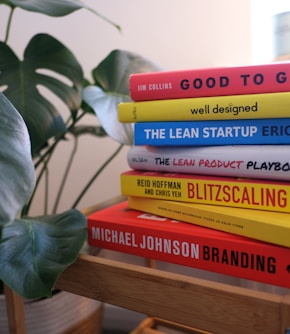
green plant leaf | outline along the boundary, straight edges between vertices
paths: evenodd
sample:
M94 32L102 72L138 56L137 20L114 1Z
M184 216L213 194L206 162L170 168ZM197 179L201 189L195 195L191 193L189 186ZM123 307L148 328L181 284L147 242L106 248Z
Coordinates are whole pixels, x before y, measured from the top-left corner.
M15 108L1 92L0 95L0 171L1 169L0 178L0 227L14 219L21 209L23 205L27 202L31 195L35 184L35 174L34 167L31 156L31 148L29 136L24 120Z
M0 244L0 277L6 284L20 295L26 298L37 298L51 296L52 289L57 278L66 267L75 261L85 240L87 231L86 217L78 211L72 209L61 214L40 217L21 219L17 219L5 226L3 230L2 241Z
M57 17L65 16L70 14L77 10L82 9L86 9L88 10L113 26L120 31L121 27L117 24L101 14L97 12L92 8L87 6L78 0L0 0L0 4L6 4L12 8L16 8L18 7L24 10L39 13L50 16Z
M160 67L148 60L142 56L132 52L124 50L113 50L92 72L93 77L95 85L100 86L105 92L115 94L121 95L129 97L129 76L133 73L138 73L160 71L161 69Z
M95 112L101 124L105 130L113 139L122 144L127 145L133 145L133 124L121 123L118 120L118 115L117 108L119 103L123 102L130 101L129 82L129 77L132 73L154 71L160 70L160 68L148 60L137 54L131 52L120 50L113 50L92 72L95 83L95 85L87 86L83 91L83 99Z
M86 125L78 125L80 126L75 126L69 131L72 135L76 137L76 138L82 135L86 135L88 134L97 137L104 137L108 136L102 126Z
M0 2L0 4L3 3L8 5L13 8L14 7L18 7L29 11L36 12L51 16L64 16L82 8L86 8L86 6L77 0L24 0L5 0Z
M109 95L104 92L100 87L92 86L88 86L83 91L83 99L92 107L96 114L102 126L110 137L121 144L128 145L133 145L133 125L129 123L121 123L118 121L117 106L119 103L124 101L126 99L119 96Z
M80 107L81 101L81 91L83 79L83 74L82 69L75 57L64 45L52 37L46 34L38 34L32 38L25 50L24 56L24 60L20 61L11 49L4 43L0 43L0 86L2 86L4 93L23 116L31 136L32 150L33 155L42 147L44 146L49 138L62 134L66 129L65 123L57 109L38 89L42 86L47 88L63 101L71 112L75 111Z

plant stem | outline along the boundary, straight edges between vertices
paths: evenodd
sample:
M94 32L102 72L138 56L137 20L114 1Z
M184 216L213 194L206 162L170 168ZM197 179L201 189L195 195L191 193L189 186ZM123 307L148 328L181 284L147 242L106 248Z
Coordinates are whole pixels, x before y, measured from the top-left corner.
M100 174L108 165L118 154L121 150L123 146L123 144L120 144L117 149L113 153L102 165L96 172L93 176L89 181L76 200L72 206L72 208L76 208L79 203L87 191L96 179Z
M11 25L12 21L12 19L14 12L15 8L12 7L12 9L10 6L11 10L9 16L7 25L6 29L5 40L4 39L5 44L7 44L10 32Z
M71 168L73 160L75 156L77 150L78 142L78 137L74 137L74 144L73 149L71 153L65 170L63 176L61 183L58 190L54 205L52 213L56 213L61 196L63 192L66 181L68 177L69 172Z
M41 171L38 175L33 193L28 203L23 207L22 211L22 215L28 215L30 208L38 187L42 178L44 172L46 171L48 163L52 155L52 154L56 147L60 142L65 135L65 134L69 132L71 128L75 126L75 124L87 113L83 111L73 123L69 126L65 132L58 136L45 152L43 155L41 155L34 165L36 170L40 166L42 165ZM48 206L47 200L48 202L48 200L46 188L46 194L45 205L46 209Z
M49 170L47 167L45 170L45 186L44 203L44 214L47 215L48 211L48 206L49 190Z
M28 214L33 200L37 189L44 173L47 173L47 165L49 160L51 156L51 154L48 158L47 156L45 161L43 158L42 162L43 162L42 168L36 180L36 183L31 197L29 201L23 208L21 214L23 216L27 216Z
M35 169L37 169L44 159L49 155L50 155L57 145L64 137L66 133L70 132L70 131L75 125L86 113L84 110L69 127L63 133L59 135L51 145L41 157L35 164Z
M87 10L91 11L93 13L98 16L102 19L108 23L112 25L119 31L121 31L121 26L112 21L108 18L104 16L98 12L97 12L91 8L87 8Z

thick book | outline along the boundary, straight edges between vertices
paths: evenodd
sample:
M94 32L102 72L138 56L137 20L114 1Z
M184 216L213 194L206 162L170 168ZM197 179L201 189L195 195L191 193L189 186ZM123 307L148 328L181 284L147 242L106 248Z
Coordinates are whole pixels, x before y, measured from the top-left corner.
M228 145L275 144L290 144L290 118L269 119L225 120L194 121L158 122L143 122L134 124L134 145L169 146Z
M242 95L233 95L209 97L203 97L178 99L155 100L135 102L123 102L118 105L118 117L120 122L125 123L150 122L157 121L190 121L213 120L240 119L277 118L289 118L289 108L290 92L276 93L252 94Z
M120 174L121 194L125 196L137 196L147 198L163 199L173 201L196 203L234 207L247 208L261 210L283 212L290 212L290 182L284 181L280 181L225 177L221 177L205 175L173 173L130 170Z
M277 92L283 92L290 91L290 62L283 63L274 63L255 65L228 67L222 67L204 68L180 70L132 74L129 79L130 94L133 101L185 98L224 95L255 94Z
M237 177L254 178L290 181L290 159L289 155L290 149L290 145L227 145L225 146L210 146L188 147L166 147L144 146L131 146L127 152L127 161L130 168L138 170L194 174L200 174Z
M290 248L275 245L219 231L185 223L159 216L128 208L127 201L94 213L88 217L88 242L90 246L108 249L153 259L237 277L290 288Z
M181 202L141 197L128 196L128 206L133 209L142 211L156 215L163 216L171 219L175 219L180 221L242 236L286 247L290 247L290 213L285 213L275 212L221 206Z

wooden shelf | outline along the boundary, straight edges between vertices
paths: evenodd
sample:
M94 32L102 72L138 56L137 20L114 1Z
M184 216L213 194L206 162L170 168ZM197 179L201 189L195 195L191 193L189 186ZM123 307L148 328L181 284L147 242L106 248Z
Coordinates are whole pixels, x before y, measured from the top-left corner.
M211 281L181 275L141 266L126 263L89 255L80 255L77 261L66 270L57 281L56 287L74 293L151 316L178 323L185 326L199 329L204 333L229 334L286 334L290 324L290 295L283 296ZM125 199L124 197L117 197L86 210L85 215Z
M66 269L56 282L56 288L131 310L153 317L180 324L183 326L198 329L197 333L234 334L290 334L290 294L284 296L216 282L163 271L152 268L106 259L96 256L81 254L77 261ZM23 311L23 305L17 296L8 289L7 309L9 317L10 334L25 334L24 318L20 316ZM86 214L117 202L123 198L117 198L86 210ZM14 314L18 314L17 319Z
M231 334L262 334L286 334L286 328L290 328L290 295L282 296L214 282L162 271L155 269L125 263L88 255L80 255L77 261L65 271L57 281L56 287L70 292L91 298L110 304L136 311L148 315L175 322L212 333Z

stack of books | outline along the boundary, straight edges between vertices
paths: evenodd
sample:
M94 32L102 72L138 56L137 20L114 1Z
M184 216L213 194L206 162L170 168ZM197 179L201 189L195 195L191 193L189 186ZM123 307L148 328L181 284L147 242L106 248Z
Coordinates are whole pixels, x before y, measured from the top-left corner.
M259 65L134 74L130 78L131 97L133 101L119 104L119 122L135 122L134 145L128 152L129 170L121 174L121 193L128 197L128 201L96 213L89 217L89 244L96 246L202 269L284 287L290 288L290 89L290 62Z

